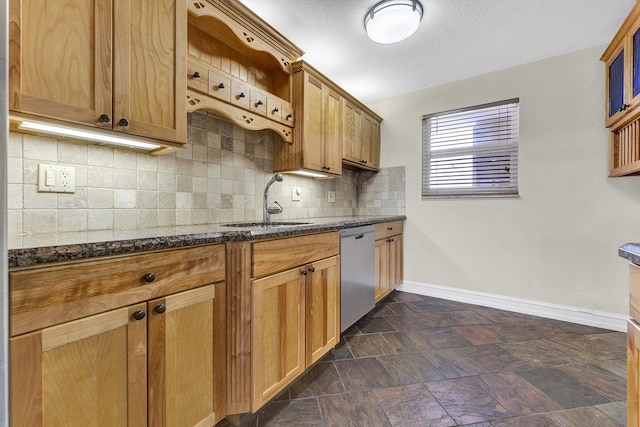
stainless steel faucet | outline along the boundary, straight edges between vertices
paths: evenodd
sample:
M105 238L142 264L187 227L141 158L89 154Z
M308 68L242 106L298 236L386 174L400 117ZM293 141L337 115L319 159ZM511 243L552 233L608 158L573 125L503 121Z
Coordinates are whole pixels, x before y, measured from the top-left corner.
M271 214L278 214L282 213L283 209L281 205L276 201L273 202L278 206L268 206L268 191L271 185L275 182L282 182L283 178L282 174L275 174L269 181L266 185L264 191L264 200L263 219L264 223L270 223L271 219Z

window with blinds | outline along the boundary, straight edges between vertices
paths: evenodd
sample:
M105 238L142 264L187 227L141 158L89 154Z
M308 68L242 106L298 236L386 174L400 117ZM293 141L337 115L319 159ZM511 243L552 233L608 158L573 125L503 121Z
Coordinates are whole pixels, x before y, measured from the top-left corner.
M423 165L422 197L518 197L518 148L519 126L519 98L504 101L423 116Z

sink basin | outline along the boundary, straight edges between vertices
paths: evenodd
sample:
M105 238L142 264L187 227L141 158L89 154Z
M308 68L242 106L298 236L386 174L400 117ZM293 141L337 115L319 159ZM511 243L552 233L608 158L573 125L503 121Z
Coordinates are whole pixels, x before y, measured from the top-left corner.
M290 226L303 225L312 224L308 222L282 221L271 221L270 223L260 222L246 222L232 223L222 224L222 226L229 227L255 227L286 226Z

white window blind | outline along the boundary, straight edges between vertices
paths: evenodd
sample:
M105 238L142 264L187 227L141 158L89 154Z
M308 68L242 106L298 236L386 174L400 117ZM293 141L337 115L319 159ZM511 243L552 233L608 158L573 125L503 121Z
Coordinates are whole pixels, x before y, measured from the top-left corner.
M423 164L422 197L513 197L518 195L518 148L519 126L519 98L504 101L423 116Z

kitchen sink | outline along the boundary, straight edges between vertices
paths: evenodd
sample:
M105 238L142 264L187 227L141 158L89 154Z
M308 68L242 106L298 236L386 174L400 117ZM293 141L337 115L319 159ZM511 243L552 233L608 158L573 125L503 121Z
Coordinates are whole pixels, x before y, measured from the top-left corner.
M307 225L313 223L307 222L283 221L271 221L270 223L260 222L243 222L222 224L222 226L229 227L236 227L240 228L244 227L248 228L249 227L257 227L284 226L288 226Z

